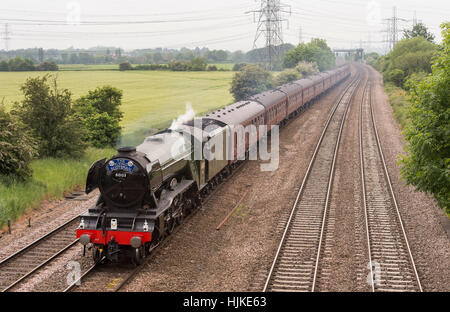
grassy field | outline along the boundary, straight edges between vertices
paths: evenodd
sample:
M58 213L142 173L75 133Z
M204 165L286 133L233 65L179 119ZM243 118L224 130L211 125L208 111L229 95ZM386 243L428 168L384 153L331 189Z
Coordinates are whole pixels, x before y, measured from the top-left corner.
M125 135L144 129L150 129L165 126L173 119L185 112L186 102L190 102L197 113L203 113L232 102L232 97L229 92L230 84L233 72L181 72L159 71L62 71L54 74L58 75L59 86L73 91L74 99L97 87L108 84L123 90L123 102L122 109L124 116L122 123ZM0 77L0 101L4 98L7 108L11 107L12 103L21 99L20 85L25 82L26 78L43 75L43 72L1 72Z
M61 87L70 89L76 98L99 86L108 84L123 90L123 104L124 119L122 123L124 130L124 138L121 144L126 145L137 145L142 141L146 131L170 125L171 121L181 114L185 112L186 102L190 102L198 114L209 111L232 102L232 96L228 93L233 72L181 72L159 71L129 71L125 72L87 69L83 70L81 66L79 70L69 70L56 73ZM27 182L17 182L0 178L0 229L4 226L8 219L15 220L23 213L39 205L42 200L62 197L63 193L84 185L89 166L96 160L114 155L114 149L91 149L87 150L85 156L80 159L56 159L50 158L34 160L32 164L33 172L33 178ZM9 109L13 102L22 100L20 85L24 83L27 77L33 77L45 74L41 72L1 72L0 77L0 103L3 98L6 105Z

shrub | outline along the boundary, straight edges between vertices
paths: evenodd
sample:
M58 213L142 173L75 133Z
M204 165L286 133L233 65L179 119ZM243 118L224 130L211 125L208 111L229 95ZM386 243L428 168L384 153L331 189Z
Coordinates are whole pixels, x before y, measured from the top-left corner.
M217 71L218 69L216 65L209 65L207 69L209 71Z
M189 64L190 70L195 71L202 71L206 70L207 64L207 63L203 58L199 57L192 59Z
M441 50L433 65L432 74L426 78L420 83L412 86L412 102L409 112L410 125L406 128L405 133L408 155L402 159L402 174L408 184L414 185L420 190L433 194L441 206L448 214L450 211L450 109L450 23L445 23L441 26L443 42Z
M170 63L170 69L173 71L188 71L190 70L190 66L189 63L185 62L178 61L174 61Z
M232 85L230 91L233 95L236 101L243 100L251 96L264 91L274 86L273 85L272 77L271 73L258 66L254 65L247 65L240 71L235 73L232 81Z
M16 177L20 180L24 180L30 177L32 173L30 165L31 160L37 155L37 141L32 136L30 131L16 118L0 107L0 174L3 175Z
M301 79L302 75L297 71L292 69L287 69L280 73L279 73L277 77L276 78L276 84L279 86L287 83L293 81Z
M300 62L296 65L295 70L299 73L304 77L305 77L319 73L319 69L316 63L314 62L307 62L301 61L303 62Z
M130 62L123 62L119 64L119 70L121 71L132 70L133 68Z
M42 71L58 71L59 69L58 65L54 62L53 61L51 62L44 62L40 64L37 68L37 70Z
M234 65L232 69L232 71L239 71L241 70L246 66L248 65L245 63L238 63L234 64Z
M120 110L122 95L122 91L110 86L98 87L94 91L89 91L87 95L82 97L75 102L74 108L77 113L77 115L81 117L87 130L87 137L93 146L98 147L114 146L119 138L121 131L120 122L124 114Z
M56 77L49 82L50 76L46 75L42 77L28 78L21 88L25 98L22 102L14 102L13 113L19 117L22 122L31 128L34 134L39 141L39 156L46 156L61 157L64 156L80 156L85 146L84 139L85 135L85 131L81 120L75 116L72 107L71 93L66 89L58 89Z
M168 65L164 64L148 64L144 65L137 65L133 68L136 70L168 70L170 69Z
M101 113L96 113L89 116L85 120L85 124L88 130L88 139L94 147L98 148L102 148L110 146L114 146L119 138L121 132L121 128L118 119L115 118L109 115L105 112Z
M385 82L391 82L397 86L402 88L405 77L405 73L400 69L394 69L384 73L383 76Z

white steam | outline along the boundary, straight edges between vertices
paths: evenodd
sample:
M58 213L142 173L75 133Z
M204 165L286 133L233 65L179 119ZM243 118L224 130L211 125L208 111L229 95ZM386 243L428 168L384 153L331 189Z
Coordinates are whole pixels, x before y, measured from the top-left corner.
M194 119L195 117L195 111L194 111L190 102L186 102L186 110L185 114L178 116L176 120L173 120L172 125L168 128L171 130L176 130L180 128L183 124Z

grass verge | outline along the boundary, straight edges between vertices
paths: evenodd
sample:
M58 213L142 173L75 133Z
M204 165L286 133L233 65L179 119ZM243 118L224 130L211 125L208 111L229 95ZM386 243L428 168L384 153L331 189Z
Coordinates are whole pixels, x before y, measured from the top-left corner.
M391 84L385 84L385 91L389 98L389 102L393 109L394 115L398 122L399 122L403 129L409 124L408 118L408 111L410 104L410 97L408 93L404 90Z
M6 225L9 218L13 222L24 213L38 206L44 199L55 199L62 198L64 193L84 185L88 170L92 163L96 160L114 155L114 149L99 149L89 148L81 159L61 159L49 158L39 159L32 162L33 176L29 181L23 182L16 181L6 177L0 178L0 228Z

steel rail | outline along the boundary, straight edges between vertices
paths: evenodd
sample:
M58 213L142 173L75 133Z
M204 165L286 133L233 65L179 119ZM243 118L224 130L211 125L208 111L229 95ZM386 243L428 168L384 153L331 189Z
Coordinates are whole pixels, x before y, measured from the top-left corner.
M342 93L335 105L331 111L321 135L319 139L314 152L312 156L308 167L299 190L288 220L276 253L269 272L263 289L263 293L267 291L269 284L274 272L275 267L280 255L283 246L286 240L287 234L291 224L299 202L304 190L307 181L309 177L311 172L323 140L327 132L329 126L334 116L337 109L350 88L359 80L359 74L348 85Z
M420 292L423 292L423 290L417 270L411 250L402 219L393 187L389 173L386 163L379 135L377 128L376 121L374 115L372 100L372 89L369 85L369 100L370 114L373 128L375 135L377 146L378 152L382 163L384 175L386 179L389 189L390 196L394 205L397 218L397 220L399 223L402 234L403 239L406 246L407 251L411 266L412 266L415 278Z
M29 251L33 249L38 247L40 243L43 243L49 239L53 236L65 230L65 228L70 227L81 216L79 215L52 230L16 252L4 259L0 263L0 268L6 265L8 265L15 260L18 259ZM17 273L22 275L0 291L5 292L9 291L23 281L39 270L73 246L79 241L76 239L63 247L49 257L40 262L35 266L28 271L24 273Z
M367 90L368 80L365 85L360 104L359 132L360 157L361 182L362 187L364 214L365 223L367 244L369 261L370 271L370 282L373 293L375 291L373 275L372 257L371 253L370 240L368 221L367 202L366 195L365 177L364 158L363 154L362 123L362 114L363 104L366 94Z
M82 213L81 213L58 227L42 236L13 254L4 259L0 261L0 266L4 265L5 264L12 259L23 253L36 245L45 239L60 231L64 228L68 226L75 221L80 217Z
M315 265L313 280L312 289L311 291L314 292L316 284L322 245L325 229L327 216L331 193L334 177L336 161L340 145L342 133L344 127L345 121L350 105L353 100L353 97L361 81L360 80L356 83L357 85L351 95L343 116L341 121L338 135L333 155L332 166L331 165L330 175L328 183L325 204L323 215L321 230L318 247L317 255Z

